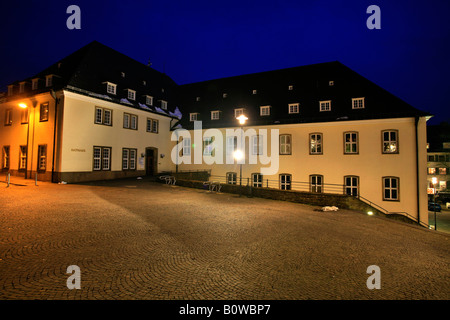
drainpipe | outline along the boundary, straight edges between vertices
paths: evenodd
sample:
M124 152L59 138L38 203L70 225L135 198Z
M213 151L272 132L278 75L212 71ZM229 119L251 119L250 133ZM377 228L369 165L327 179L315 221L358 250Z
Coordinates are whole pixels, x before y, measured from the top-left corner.
M57 118L57 110L58 100L56 96L56 94L54 90L51 90L51 95L55 100L55 113L54 118L55 116L54 125L53 145L52 168L52 176L51 181L53 182L57 182L54 176L55 172L55 157L56 152L55 150L56 142L56 138Z
M418 222L419 227L420 225L420 181L419 176L420 172L419 167L419 154L418 127L418 123L420 118L417 115L415 118L415 128L416 148L416 171L417 197L416 195L417 200L417 204Z

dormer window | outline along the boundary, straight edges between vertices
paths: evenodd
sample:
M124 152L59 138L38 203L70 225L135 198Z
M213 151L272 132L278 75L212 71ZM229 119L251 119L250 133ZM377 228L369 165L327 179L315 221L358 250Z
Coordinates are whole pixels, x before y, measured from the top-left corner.
M260 106L260 116L269 116L270 114L270 106Z
M196 99L197 102L200 101L200 97L197 96Z
M167 101L163 100L161 100L161 107L163 110L167 110Z
M223 93L223 98L227 98L227 93Z
M109 82L107 82L107 93L112 94L116 95L114 94L116 94L116 89L117 85Z
M32 82L32 90L37 90L38 88L38 83L39 79L37 78L35 79L33 79Z
M146 82L147 81L143 80L143 85L146 86Z
M48 87L52 86L52 80L53 76L51 75L47 75L46 78L46 87Z
M289 91L292 91L293 89L293 85L289 85L288 88Z
M136 91L129 89L128 88L128 93L127 95L128 99L133 100L135 100L136 96Z
M8 88L7 96L8 95L9 96L13 95L13 85L9 85Z
M148 95L146 97L146 104L150 106L154 105L153 104L153 97Z
M211 111L211 120L219 120L220 118L220 111L216 111L218 110L214 111Z
M125 73L123 72L121 72L121 77L124 78L125 78Z
M334 81L329 81L329 86L334 86Z
M295 114L299 113L299 103L293 103L288 105L288 113L291 114Z
M234 112L235 118L238 118L239 116L244 114L244 108L236 108L238 109L234 109Z
M331 111L331 100L327 100L329 101L322 101L318 102L320 103L320 111Z
M255 88L253 91L252 89L252 94L255 95L257 94L257 90Z
M352 101L352 108L355 109L363 109L365 107L364 103L364 99L363 97L361 98L353 98Z
M21 82L19 85L19 93L23 93L25 90L25 82Z
M197 121L198 119L198 113L190 113L190 119L191 123L193 121Z

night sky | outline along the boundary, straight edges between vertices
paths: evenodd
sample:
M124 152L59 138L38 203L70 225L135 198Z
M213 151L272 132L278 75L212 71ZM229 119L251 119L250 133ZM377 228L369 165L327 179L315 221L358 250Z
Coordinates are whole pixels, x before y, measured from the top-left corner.
M0 91L5 91L8 83L31 76L94 40L98 41L145 64L151 59L153 68L166 73L179 84L337 60L419 109L436 115L428 124L437 124L443 121L450 121L450 104L447 96L450 92L450 22L450 0L410 1L406 0L374 1L357 0L347 1L250 1L246 0L208 1L185 0L181 1L26 1L3 1L0 8L0 28L2 35L0 46ZM70 30L66 27L67 7L74 4L81 8L81 30ZM367 9L373 3L381 8L381 30L370 30L366 27Z

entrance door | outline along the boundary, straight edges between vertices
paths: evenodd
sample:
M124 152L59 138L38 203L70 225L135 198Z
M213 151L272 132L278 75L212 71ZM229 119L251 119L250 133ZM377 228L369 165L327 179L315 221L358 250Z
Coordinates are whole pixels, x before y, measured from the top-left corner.
M154 176L157 172L157 159L158 153L157 148L146 148L146 175Z

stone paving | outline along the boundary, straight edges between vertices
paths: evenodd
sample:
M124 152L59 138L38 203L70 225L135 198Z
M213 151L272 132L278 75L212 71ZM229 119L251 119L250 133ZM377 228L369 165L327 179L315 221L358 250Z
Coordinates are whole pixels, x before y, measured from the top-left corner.
M0 184L0 299L51 299L62 300L85 299L151 299L234 300L373 299L450 299L450 234L347 210L332 212L318 212L315 207L299 204L184 188L142 180L129 179L86 185L62 185L40 182L37 187L31 184L25 186ZM381 289L369 290L366 285L369 265L378 265L381 271ZM68 290L66 283L69 276L66 268L71 265L79 266L81 273L81 289Z

